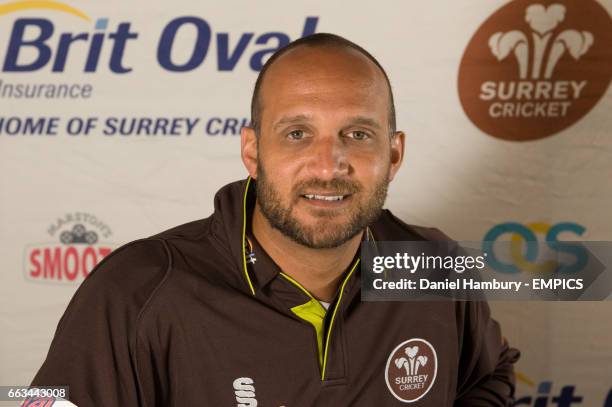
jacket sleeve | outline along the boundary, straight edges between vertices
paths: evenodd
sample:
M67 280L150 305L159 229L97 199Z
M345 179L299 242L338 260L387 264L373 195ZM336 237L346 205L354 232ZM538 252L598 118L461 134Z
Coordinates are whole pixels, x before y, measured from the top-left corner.
M457 311L463 314L463 333L461 337L457 397L454 407L476 407L509 406L513 403L515 384L513 365L519 358L520 352L516 349L509 347L507 340L502 337L499 324L490 317L490 310L488 304L482 301L461 302L462 311Z
M164 242L156 240L142 240L131 243L116 250L103 260L90 274L81 285L70 302L58 325L46 359L32 382L32 386L69 386L69 401L80 407L117 407L134 407L143 405L135 359L135 340L138 315L163 279L168 263Z

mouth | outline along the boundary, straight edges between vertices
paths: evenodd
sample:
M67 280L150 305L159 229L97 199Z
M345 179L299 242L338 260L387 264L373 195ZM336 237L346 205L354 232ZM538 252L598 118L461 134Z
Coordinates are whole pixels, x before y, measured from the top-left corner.
M309 194L305 194L301 196L309 200L330 201L341 201L350 195L329 195Z
M306 193L299 196L308 204L320 208L336 208L340 207L344 205L349 201L353 194L324 193Z

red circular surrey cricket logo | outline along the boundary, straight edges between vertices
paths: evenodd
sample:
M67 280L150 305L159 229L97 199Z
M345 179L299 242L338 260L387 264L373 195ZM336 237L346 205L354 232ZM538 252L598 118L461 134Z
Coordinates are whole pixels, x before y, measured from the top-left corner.
M415 402L425 396L434 384L436 377L438 364L436 352L432 345L428 341L418 338L412 338L398 345L391 353L387 361L385 372L385 378L387 386L394 397L400 401L407 403Z
M577 122L595 106L607 90L612 74L612 20L606 10L594 0L514 0L496 11L478 29L467 46L460 65L458 83L459 96L465 113L478 128L494 137L506 140L523 141L539 139L555 134Z

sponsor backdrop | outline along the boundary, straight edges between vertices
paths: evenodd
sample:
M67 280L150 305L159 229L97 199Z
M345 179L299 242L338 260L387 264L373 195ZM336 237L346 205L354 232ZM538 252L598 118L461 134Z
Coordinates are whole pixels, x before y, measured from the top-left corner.
M612 0L498 0L382 2L356 1L350 3L313 1L286 4L229 0L216 4L186 0L147 2L69 0L40 2L1 0L0 5L0 317L0 385L27 385L44 359L58 320L74 292L94 265L122 243L210 214L213 194L221 185L246 176L239 157L239 128L248 123L250 95L256 74L269 55L295 38L315 32L332 32L348 37L372 52L388 70L395 92L399 127L407 133L406 162L391 188L387 206L409 223L437 226L457 240L501 239L612 240L612 95L609 85L612 69ZM612 406L612 302L576 303L496 302L491 305L510 342L520 348L518 406Z

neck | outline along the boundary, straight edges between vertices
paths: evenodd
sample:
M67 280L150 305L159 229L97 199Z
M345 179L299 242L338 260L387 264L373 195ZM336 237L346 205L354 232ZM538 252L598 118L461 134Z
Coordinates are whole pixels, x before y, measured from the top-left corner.
M258 204L256 203L253 214L252 227L253 234L259 243L283 272L297 281L317 299L328 302L332 301L338 288L342 274L349 267L360 244L363 231L338 247L327 249L312 249L297 243L283 234L277 229L273 228L262 213Z

